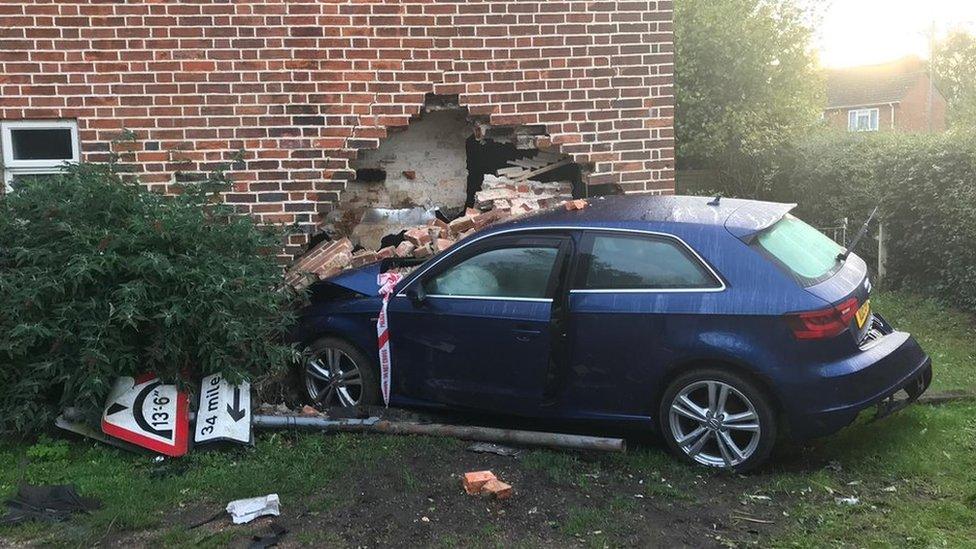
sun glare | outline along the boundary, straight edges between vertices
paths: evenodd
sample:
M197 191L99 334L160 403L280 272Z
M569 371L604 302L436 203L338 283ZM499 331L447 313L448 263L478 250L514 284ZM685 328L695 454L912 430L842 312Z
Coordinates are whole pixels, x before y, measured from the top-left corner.
M933 26L937 37L957 28L962 28L976 31L976 0L927 0L923 2L916 0L834 0L824 13L824 18L818 33L818 47L822 64L828 67L844 67L880 63L911 55L928 58L930 39Z

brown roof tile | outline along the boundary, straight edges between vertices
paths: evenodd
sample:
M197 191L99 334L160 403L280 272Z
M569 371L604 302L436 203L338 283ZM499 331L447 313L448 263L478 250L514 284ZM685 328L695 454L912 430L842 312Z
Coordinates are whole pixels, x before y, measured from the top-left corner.
M876 65L830 70L827 75L827 109L881 104L900 101L919 78L926 74L925 64L918 57L907 57L897 61Z

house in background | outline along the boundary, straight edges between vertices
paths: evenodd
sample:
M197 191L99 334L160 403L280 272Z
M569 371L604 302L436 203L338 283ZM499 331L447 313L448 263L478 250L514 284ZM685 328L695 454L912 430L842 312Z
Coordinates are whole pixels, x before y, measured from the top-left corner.
M924 62L916 57L908 57L894 62L876 65L830 70L827 75L827 105L824 112L824 118L829 126L850 131L893 131L913 133L943 132L946 128L946 99L936 86L932 85L928 70Z

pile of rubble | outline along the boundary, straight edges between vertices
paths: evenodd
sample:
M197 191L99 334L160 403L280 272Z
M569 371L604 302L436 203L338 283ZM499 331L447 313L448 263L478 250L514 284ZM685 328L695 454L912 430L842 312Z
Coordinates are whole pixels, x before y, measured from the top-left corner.
M495 175L485 174L482 189L475 194L476 208L467 208L462 215L451 221L435 218L425 225L409 228L393 238L396 243L377 250L358 248L347 238L322 242L297 260L286 273L284 282L299 291L315 281L331 277L348 268L355 268L387 258L426 258L445 250L458 241L491 224L508 218L562 205L570 209L579 209L586 205L584 201L572 199L572 182L540 182L529 179L568 164L571 160L549 153L539 153L536 157L509 161L510 167L499 169Z

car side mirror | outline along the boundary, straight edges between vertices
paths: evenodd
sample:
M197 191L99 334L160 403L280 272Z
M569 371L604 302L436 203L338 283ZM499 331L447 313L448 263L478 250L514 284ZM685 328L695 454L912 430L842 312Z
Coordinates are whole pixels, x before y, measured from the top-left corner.
M421 307L425 301L427 296L421 284L416 284L406 290L406 295L412 303L414 307Z

